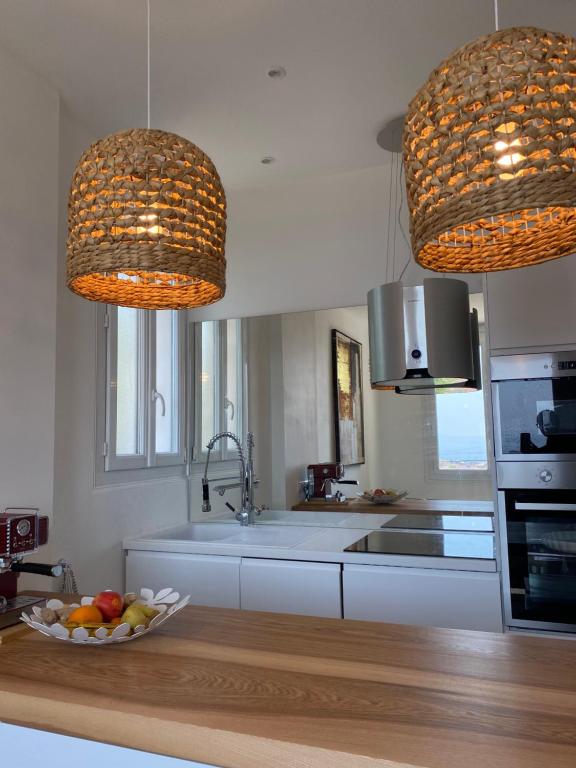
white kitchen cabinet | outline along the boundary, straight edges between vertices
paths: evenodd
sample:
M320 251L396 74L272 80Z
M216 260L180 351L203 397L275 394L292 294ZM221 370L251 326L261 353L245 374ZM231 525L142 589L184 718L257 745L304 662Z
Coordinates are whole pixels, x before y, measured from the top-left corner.
M156 590L170 586L182 595L191 594L191 604L230 608L240 608L240 558L236 557L129 550L126 557L126 590L138 592L143 585Z
M341 564L277 560L242 558L241 569L241 608L247 610L281 612L333 618L341 618Z
M535 266L487 274L487 312L491 350L520 348L569 346L576 345L576 254Z
M343 602L344 618L405 624L502 632L502 619L499 577L497 573L450 571L395 567L345 564L343 574Z

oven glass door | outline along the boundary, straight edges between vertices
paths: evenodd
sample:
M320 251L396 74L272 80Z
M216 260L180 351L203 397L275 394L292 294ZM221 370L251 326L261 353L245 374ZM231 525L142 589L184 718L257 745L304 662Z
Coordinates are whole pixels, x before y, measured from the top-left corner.
M546 458L564 458L576 456L576 376L559 378L527 379L500 381L495 385L497 404L497 430L499 458L508 459L532 458L539 460Z
M509 567L510 593L510 609L512 622L546 623L558 625L558 629L576 630L576 491L507 491L505 495L506 503L506 527Z

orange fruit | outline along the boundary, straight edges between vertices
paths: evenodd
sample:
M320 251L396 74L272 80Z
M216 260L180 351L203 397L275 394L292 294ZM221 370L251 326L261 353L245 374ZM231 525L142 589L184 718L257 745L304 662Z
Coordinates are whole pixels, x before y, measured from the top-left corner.
M99 609L92 605L86 605L77 608L72 612L68 618L68 621L80 624L89 623L103 623L103 616Z

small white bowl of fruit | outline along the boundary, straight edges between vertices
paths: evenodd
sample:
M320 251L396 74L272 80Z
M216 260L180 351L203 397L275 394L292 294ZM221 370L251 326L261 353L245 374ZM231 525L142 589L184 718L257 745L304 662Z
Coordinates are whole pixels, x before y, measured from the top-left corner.
M374 504L381 505L389 505L397 502L408 495L408 491L398 491L394 489L390 489L376 488L377 489L364 491L361 495L362 498Z
M67 604L57 599L49 599L44 607L33 606L31 615L22 612L21 619L30 627L49 637L74 643L99 645L126 642L146 634L157 628L179 611L189 602L190 596L181 599L179 594L170 588L161 589L156 595L152 589L142 588L139 596L134 593L121 594L111 590L106 590L95 596L82 597L79 602Z

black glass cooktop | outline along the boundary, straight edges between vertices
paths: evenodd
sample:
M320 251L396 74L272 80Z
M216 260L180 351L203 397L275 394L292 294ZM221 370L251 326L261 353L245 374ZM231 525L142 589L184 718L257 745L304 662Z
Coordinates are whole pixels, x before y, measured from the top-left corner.
M360 552L380 554L459 558L494 559L494 538L492 534L486 533L468 533L462 532L422 533L411 531L373 531L345 549L348 552Z
M399 514L389 521L380 527L384 529L413 529L435 531L480 531L493 532L493 518L486 516L450 515L422 515L418 514L406 515Z

